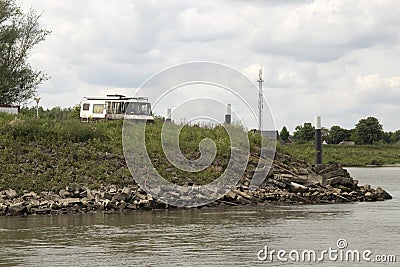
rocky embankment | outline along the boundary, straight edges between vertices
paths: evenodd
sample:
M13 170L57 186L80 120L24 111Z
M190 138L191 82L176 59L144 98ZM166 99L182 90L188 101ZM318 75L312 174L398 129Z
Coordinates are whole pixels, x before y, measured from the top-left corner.
M261 187L254 191L248 189L259 159L252 156L245 174L235 189L229 192L222 198L212 203L207 206L285 204L304 204L337 203L364 201L380 201L393 198L386 191L379 187L374 189L369 185L358 186L358 181L353 179L346 170L337 164L330 164L312 165L302 161L297 161L286 155L277 153L271 169L267 177ZM21 193L8 189L0 191L0 215L64 214L103 211L114 211L170 208L166 204L159 202L136 185L135 184L121 188L111 184L97 189L90 189L84 186L76 188L68 187L57 192L44 192L38 193L25 191Z
M239 204L262 203L312 204L329 203L361 202L364 201L382 201L393 197L380 187L374 189L368 184L360 186L357 180L353 179L347 171L340 164L328 164L312 165L304 161L295 161L290 156L277 153L270 172L261 187L253 192L249 190L250 181L257 164L250 162L247 172L235 190L228 193L224 198L229 203Z

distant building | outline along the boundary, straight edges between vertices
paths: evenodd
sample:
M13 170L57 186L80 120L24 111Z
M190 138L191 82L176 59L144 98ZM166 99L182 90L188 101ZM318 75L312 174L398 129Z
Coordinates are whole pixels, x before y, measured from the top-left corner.
M267 137L270 141L278 141L279 139L279 134L277 130L264 130L266 131L261 131L261 133L262 135Z
M20 107L19 106L7 105L0 105L0 112L2 112L10 114L18 114L20 110Z
M290 144L294 143L294 139L293 136L289 136L288 139L284 140L281 140L281 143L285 145L292 145Z
M355 144L355 142L353 141L343 141L338 144L338 145L347 146L354 146Z

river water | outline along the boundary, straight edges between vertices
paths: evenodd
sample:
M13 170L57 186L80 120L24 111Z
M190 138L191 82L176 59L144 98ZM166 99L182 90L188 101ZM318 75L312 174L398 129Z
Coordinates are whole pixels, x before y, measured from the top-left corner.
M97 213L93 214L48 216L12 217L0 217L0 266L167 266L297 266L302 265L345 266L377 266L386 264L366 261L378 259L393 261L394 257L398 262L388 264L396 267L400 261L400 168L392 168L348 168L351 175L363 184L368 183L375 187L380 185L390 193L395 199L383 202L322 205L271 206L214 208L130 212L110 214ZM356 257L340 258L348 250L356 250L359 255L367 251L372 251L358 261ZM271 256L271 250L283 250L287 252L280 257L268 258L264 262L266 246ZM315 263L313 258L301 257L305 250L313 250L321 261ZM340 246L347 244L347 247L339 248L337 242L341 238ZM323 253L323 250L330 250L334 254Z

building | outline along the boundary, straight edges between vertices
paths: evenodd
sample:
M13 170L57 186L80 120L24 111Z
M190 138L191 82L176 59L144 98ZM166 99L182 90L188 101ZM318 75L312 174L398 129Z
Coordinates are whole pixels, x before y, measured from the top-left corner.
M18 114L20 112L20 108L19 106L7 105L0 105L0 112L2 112L10 114Z
M277 130L265 130L261 131L261 133L262 135L267 137L269 139L267 140L274 141L278 141L279 139L279 134Z

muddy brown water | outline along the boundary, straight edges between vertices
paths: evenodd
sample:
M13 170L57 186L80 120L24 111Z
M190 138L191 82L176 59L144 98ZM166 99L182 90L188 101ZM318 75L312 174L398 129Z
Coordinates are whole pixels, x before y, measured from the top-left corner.
M189 209L129 212L109 214L100 213L75 215L14 217L0 217L0 266L191 266L305 266L322 264L322 266L376 266L374 262L343 262L326 259L320 262L297 262L290 260L283 262L276 259L268 262L259 260L257 253L266 247L276 250L295 251L314 250L319 252L330 247L337 250L337 239L346 239L347 249L363 251L370 250L374 255L394 255L398 261L389 265L398 266L400 259L400 167L390 168L348 168L351 175L363 184L368 183L375 187L380 185L393 196L392 200L382 202L322 205L266 206Z

